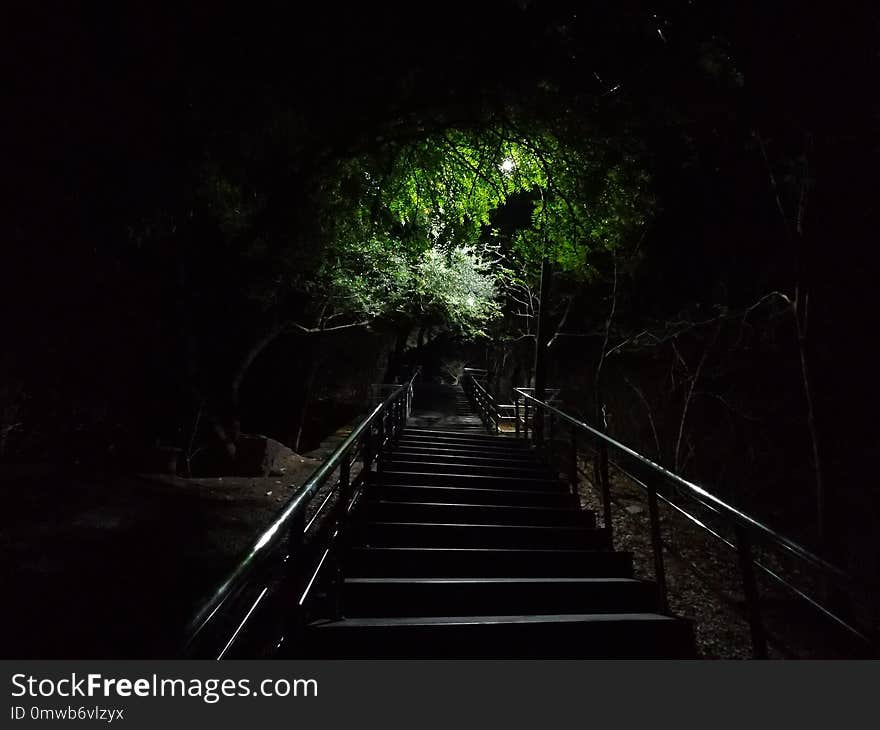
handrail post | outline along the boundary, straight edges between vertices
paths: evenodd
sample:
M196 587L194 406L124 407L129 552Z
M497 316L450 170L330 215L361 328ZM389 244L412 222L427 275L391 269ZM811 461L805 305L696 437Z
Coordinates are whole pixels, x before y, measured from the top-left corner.
M577 453L577 431L573 425L570 430L570 443L569 466L569 481L572 494L578 496L578 468Z
M529 436L529 401L526 397L524 400L524 419L523 423L524 431L524 439L528 440Z
M344 542L347 536L346 531L348 520L348 511L352 494L350 474L351 467L350 454L345 451L340 462L339 483L339 502L337 514L336 527L338 534L342 536ZM335 552L332 556L334 573L332 583L332 589L333 593L332 602L334 618L339 619L344 615L344 575L342 567L342 562Z
M761 616L760 603L752 558L751 543L747 530L742 525L736 525L735 530L737 550L750 631L754 659L766 659L768 656L766 636Z
M347 500L350 496L351 481L350 478L350 469L351 465L349 452L345 452L342 456L342 460L340 462L340 470L339 481L340 497Z
M659 506L657 492L652 480L648 480L648 492L649 514L655 577L660 613L669 613L664 557L663 552L663 543L659 515Z
M518 440L520 437L520 411L519 398L517 395L514 399L515 421L515 436Z
M373 471L373 464L376 463L376 470L377 472L380 468L376 446L378 424L370 424L365 432L362 446L363 460L363 468L366 474L368 479ZM382 422L380 417L377 421Z
M603 505L603 525L607 532L609 537L609 542L613 547L613 535L612 512L608 452L607 445L604 441L600 441L598 452L598 472Z
M300 602L304 573L303 569L305 546L305 510L301 510L293 516L288 531L288 550L287 563L285 567L292 596L291 605L287 615L285 638L289 646L296 647L300 642L304 621L302 606Z

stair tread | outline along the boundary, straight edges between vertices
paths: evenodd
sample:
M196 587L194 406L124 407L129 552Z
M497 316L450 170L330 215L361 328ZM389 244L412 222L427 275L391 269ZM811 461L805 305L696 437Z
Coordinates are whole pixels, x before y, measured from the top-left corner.
M489 461L501 465L525 465L548 466L529 454L513 457L476 457L472 455L456 454L451 454L423 451L405 451L397 449L387 452L388 460L408 462L423 458L461 460L464 464L469 460ZM456 462L433 462L447 464Z
M470 624L507 624L574 623L611 623L636 622L679 623L681 619L657 613L642 612L638 613L603 613L557 614L490 615L395 617L347 617L339 619L325 619L313 622L309 625L314 628L335 627L425 626L454 626Z
M572 531L593 532L601 532L602 528L563 525L559 526L553 525L513 525L493 523L479 523L421 522L395 521L380 521L365 521L363 526L396 526L419 527L455 527L518 530Z
M430 467L459 468L477 470L483 470L488 469L509 471L513 474L521 474L525 472L536 472L543 471L548 474L547 478L552 480L554 472L549 466L536 462L512 466L500 464L451 464L442 462L392 458L385 463L401 466L408 465L416 465L420 467ZM394 469L394 471L411 471L408 469ZM391 471L386 465L384 471ZM507 477L504 475L489 475L494 476ZM435 472L420 472L415 473L437 473ZM483 476L483 472L476 472Z
M466 486L443 486L400 483L401 484L377 484L373 495L389 501L445 501L475 503L490 506L499 503L566 507L579 505L578 499L569 492L560 490L500 489L476 485Z
M369 501L369 505L387 505L421 507L455 507L512 510L522 510L526 513L530 511L588 515L592 512L573 507L551 507L527 505L495 504L490 505L475 503L450 502L411 501L378 499Z
M569 493L564 491L552 492L544 490L507 490L490 487L468 486L447 486L400 482L402 483L385 484L380 482L375 486L385 489L397 489L395 488L416 489L455 490L471 491L481 493L499 495L508 495L515 494L525 496L530 495L540 496L565 494Z
M512 576L512 577L415 577L361 577L345 578L345 584L392 584L399 585L416 584L420 585L501 584L526 584L530 585L546 583L559 584L585 584L589 585L598 584L644 584L642 580L634 578L617 577L527 577Z
M380 481L383 475L394 476L410 476L414 477L427 476L449 478L461 477L467 479L478 477L482 479L504 481L523 481L545 483L554 483L562 485L562 482L549 476L544 478L517 476L482 474L450 473L423 471L414 472L414 471L390 469L386 468L377 473Z
M352 549L358 551L391 551L412 552L417 551L473 553L537 553L558 554L562 553L569 554L591 556L604 552L612 555L621 553L612 549L607 551L572 548L553 548L539 547L511 548L489 547L471 547L399 546L357 546Z
M489 440L496 439L510 441L517 441L517 439L507 436L494 436L490 434L482 434L476 435L468 431L433 429L427 429L411 427L407 427L402 434L407 435L429 435L452 436L458 435L485 439Z
M481 447L506 450L512 452L531 453L529 447L511 439L487 436L481 437L470 435L462 435L436 436L404 433L398 440L398 444L431 445L439 447L458 446Z
M608 528L595 526L595 512L584 509L557 470L542 460L525 439L483 431L462 393L458 393L449 426L407 426L396 442L383 449L379 470L370 476L364 504L342 558L341 604L347 617L313 619L303 637L305 655L328 658L384 657L389 658L495 657L548 658L692 657L693 635L688 621L657 612L656 585L633 576L632 554L612 549Z
M462 434L458 435L452 434L444 436L421 434L412 434L404 433L400 438L398 443L449 445L485 446L491 448L500 448L510 451L517 451L529 454L530 448L512 439L487 436L478 436L471 434Z
M454 435L446 437L423 435L417 435L404 434L399 439L398 444L425 445L431 445L439 447L455 446L482 447L501 449L514 453L531 454L531 450L527 447L505 438L484 437L463 435Z

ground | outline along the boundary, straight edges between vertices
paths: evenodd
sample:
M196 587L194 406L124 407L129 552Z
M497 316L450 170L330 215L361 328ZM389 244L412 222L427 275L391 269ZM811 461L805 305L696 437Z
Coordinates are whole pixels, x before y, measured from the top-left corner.
M175 656L180 648L183 628L199 600L204 597L278 511L280 504L308 477L320 460L295 455L288 458L284 477L250 478L183 479L159 475L109 476L79 475L48 466L4 466L0 474L0 563L5 591L2 647L6 658L123 658Z
M196 607L279 510L280 506L348 432L343 428L307 456L289 456L284 477L185 479L151 474L96 477L48 466L3 466L0 472L0 574L7 594L2 606L2 644L6 658L124 658L176 656L182 645L184 627ZM705 658L747 658L751 651L734 553L666 507L662 511L670 607L675 614L694 620L699 654ZM815 614L798 609L800 605L762 580L761 589L771 640L771 658L851 656L851 651ZM653 563L645 493L621 474L613 474L613 523L616 549L632 551L638 577L653 578ZM415 412L411 424L429 428L450 419L465 427L478 427L447 392L422 388L419 411ZM581 499L585 507L601 512L601 504L589 480L590 462L582 462ZM760 550L758 558L791 580L804 577Z
M745 606L736 555L730 548L668 507L661 504L661 529L665 546L664 557L670 608L673 614L693 620L699 656L708 659L744 659L752 656L749 626L745 618ZM759 572L757 576L765 626L768 633L768 652L771 659L849 658L860 655L866 649L785 589ZM646 492L628 478L612 469L612 518L615 548L632 552L637 577L654 579L654 567ZM783 556L756 544L754 557L801 590L814 597L822 597L823 587ZM583 460L580 465L583 473L579 491L584 506L602 513L601 500L590 479L593 463ZM684 507L722 533L723 527L711 523L707 516L682 499Z

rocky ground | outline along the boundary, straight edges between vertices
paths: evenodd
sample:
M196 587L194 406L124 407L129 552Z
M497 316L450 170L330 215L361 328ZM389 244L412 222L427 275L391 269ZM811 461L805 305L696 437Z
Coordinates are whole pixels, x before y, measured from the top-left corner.
M664 556L670 608L672 613L693 620L699 655L708 659L743 659L751 657L752 651L736 553L695 524L661 503L661 529L665 545ZM846 658L862 656L863 647L777 583L759 574L758 582L771 659L818 658ZM645 491L626 477L612 469L612 518L615 548L632 552L637 577L654 579L654 566L647 499ZM801 590L814 597L823 597L823 587L781 556L757 544L754 555L758 560ZM592 462L581 462L582 476L579 491L584 506L602 513L601 498L591 482ZM687 505L690 512L724 535L723 528L713 523L693 505Z
M160 474L94 476L48 466L5 466L0 473L0 570L5 595L2 605L2 651L5 658L62 658L175 656L183 627L200 599L207 594L277 512L279 507L319 464L321 453L303 457L290 452L275 471L279 476L188 479Z

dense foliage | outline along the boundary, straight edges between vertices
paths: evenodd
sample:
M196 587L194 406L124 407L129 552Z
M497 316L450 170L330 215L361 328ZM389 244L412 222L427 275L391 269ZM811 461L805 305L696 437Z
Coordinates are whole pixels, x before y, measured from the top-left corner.
M652 211L648 174L633 155L619 155L611 160L608 141L568 146L547 132L527 136L502 128L476 132L449 130L406 145L389 145L376 154L345 161L336 166L322 195L323 247L315 276L316 288L327 293L332 317L410 319L414 324L445 325L465 337L483 333L485 325L500 314L504 283L512 277L533 280L545 255L561 270L577 280L588 281L596 275L595 253L614 251L637 239ZM504 236L494 224L514 196L526 197L530 206L529 215Z

